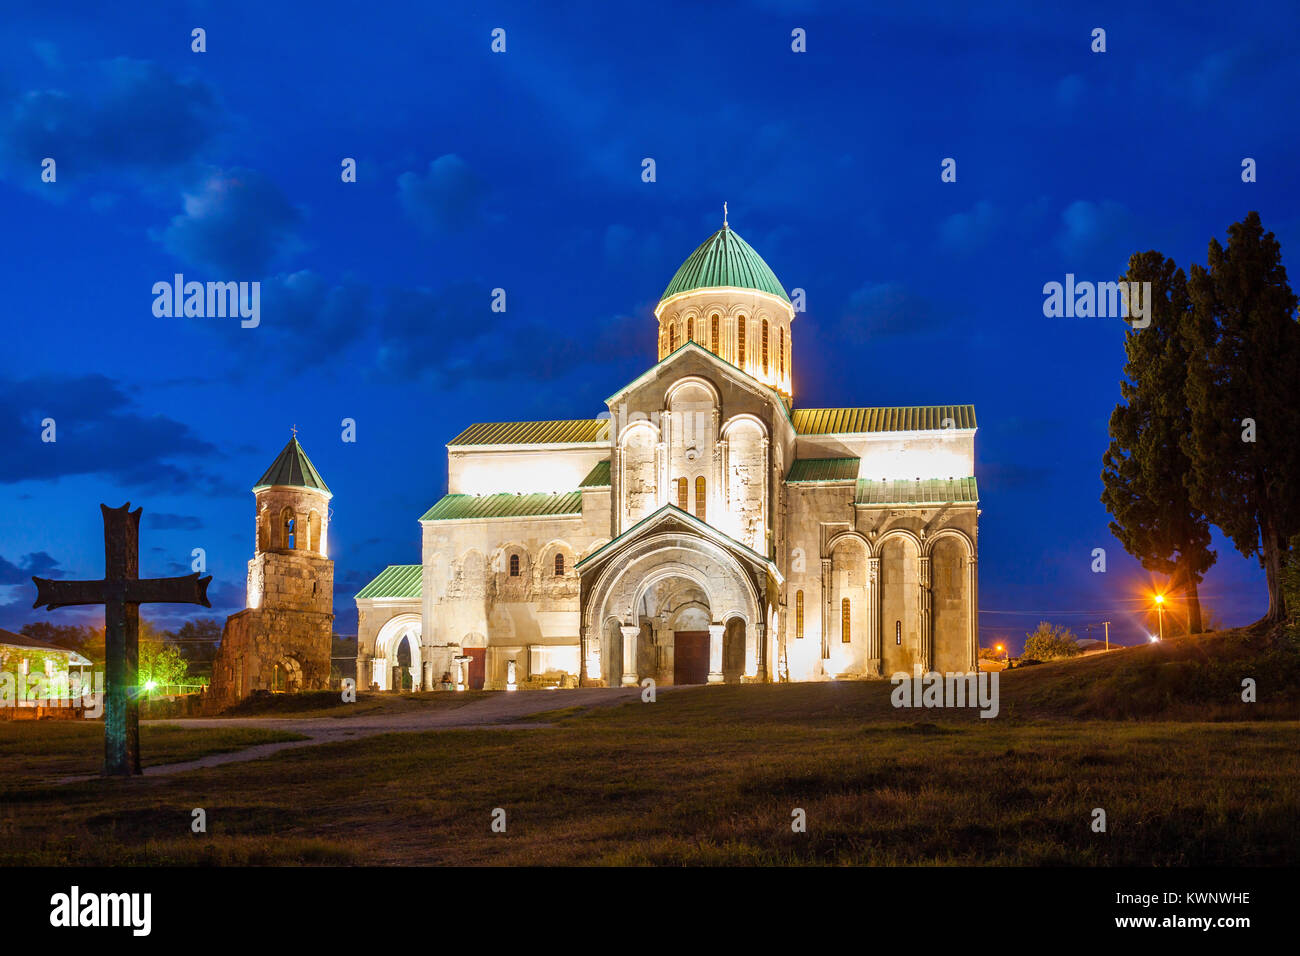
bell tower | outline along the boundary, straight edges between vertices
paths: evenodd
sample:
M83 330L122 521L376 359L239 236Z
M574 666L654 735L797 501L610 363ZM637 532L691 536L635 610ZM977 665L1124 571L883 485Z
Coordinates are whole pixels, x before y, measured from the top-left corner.
M332 494L299 443L295 434L253 488L256 514L255 555L248 565L247 608L271 607L332 613L332 563L328 559L329 504Z
M211 690L205 709L214 713L255 693L288 693L329 688L333 623L333 564L327 555L331 492L297 440L296 433L254 486L255 516L254 558L248 562L245 609L227 619L213 671Z

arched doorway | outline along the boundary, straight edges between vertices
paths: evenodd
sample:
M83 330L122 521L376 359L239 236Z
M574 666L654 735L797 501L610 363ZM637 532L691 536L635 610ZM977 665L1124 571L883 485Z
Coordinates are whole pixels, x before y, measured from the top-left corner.
M274 693L284 693L291 694L300 692L302 688L302 672L300 663L292 657L285 657L277 661L273 668L270 690Z
M409 634L404 634L398 643L396 655L396 665L394 677L394 688L403 692L411 691L415 682L412 673L412 650Z
M408 613L396 616L385 623L376 637L372 665L372 681L382 691L418 690L423 686L421 638L421 620L418 614Z
M758 570L770 575L774 568L747 552L737 553L694 528L685 528L679 512L666 510L624 547L601 555L600 563L590 565L583 573L583 679L609 686L629 685L650 676L660 683L720 683L728 679L739 681L746 671L746 640L754 640L748 621L761 620L762 583L754 577ZM739 619L732 627L731 650L728 654L725 621ZM766 663L759 659L754 672L766 674Z

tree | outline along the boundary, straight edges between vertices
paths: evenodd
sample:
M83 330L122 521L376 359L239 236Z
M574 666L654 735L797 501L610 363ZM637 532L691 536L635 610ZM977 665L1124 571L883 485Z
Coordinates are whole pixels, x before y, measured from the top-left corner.
M1184 272L1157 251L1133 254L1122 282L1151 282L1150 325L1125 334L1126 362L1120 388L1123 401L1117 405L1110 418L1110 444L1103 457L1101 501L1113 517L1108 527L1125 548L1148 570L1172 576L1175 585L1187 598L1189 634L1202 632L1198 585L1215 559L1206 515L1192 504L1185 481L1193 466L1179 443L1191 426L1185 395L1187 356L1184 325L1191 308Z
M68 649L80 652L93 639L93 629L80 625L57 624L47 621L38 621L24 624L20 631L23 635L50 643Z
M1296 386L1300 378L1300 327L1296 316L1297 300L1288 283L1277 239L1263 229L1258 213L1251 211L1243 221L1230 226L1227 249L1211 238L1206 268L1193 265L1188 287L1193 308L1185 323L1189 348L1186 391L1191 425L1181 444L1192 465L1187 482L1191 499L1245 556L1258 556L1265 570L1269 599L1266 621L1279 622L1287 616L1281 576L1290 537L1300 531L1300 405Z
M1044 621L1039 623L1036 630L1027 634L1023 657L1038 660L1048 660L1056 658L1072 657L1081 653L1075 634L1067 628L1052 625L1048 622Z
M210 666L215 659L222 632L222 624L216 618L201 618L185 622L176 632L167 634L166 639L176 645L181 655L188 663L204 667Z
M188 665L181 655L178 646L169 643L153 641L141 641L139 646L138 669L138 677L141 687L151 681L159 685L169 685L181 683L187 675Z

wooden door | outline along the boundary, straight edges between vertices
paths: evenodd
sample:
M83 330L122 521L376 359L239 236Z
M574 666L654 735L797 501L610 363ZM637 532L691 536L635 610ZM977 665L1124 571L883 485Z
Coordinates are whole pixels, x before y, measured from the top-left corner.
M472 659L468 662L468 689L478 690L483 688L485 681L486 648L466 648L463 652Z
M675 631L674 636L674 685L707 683L709 668L709 631Z

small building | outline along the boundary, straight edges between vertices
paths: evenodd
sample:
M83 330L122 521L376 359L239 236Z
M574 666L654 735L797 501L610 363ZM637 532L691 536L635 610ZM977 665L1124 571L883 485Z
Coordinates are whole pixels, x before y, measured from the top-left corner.
M17 706L36 707L49 700L51 696L67 698L71 679L75 676L83 687L93 663L77 651L22 634L0 629L0 673L4 678L4 684L13 687L13 701ZM9 703L7 686L3 701Z

